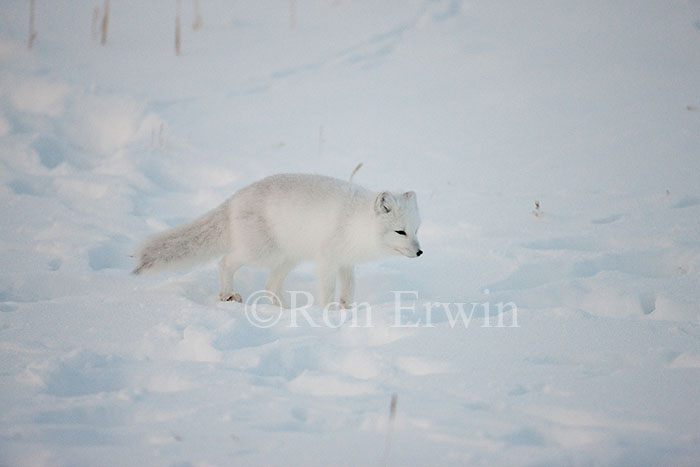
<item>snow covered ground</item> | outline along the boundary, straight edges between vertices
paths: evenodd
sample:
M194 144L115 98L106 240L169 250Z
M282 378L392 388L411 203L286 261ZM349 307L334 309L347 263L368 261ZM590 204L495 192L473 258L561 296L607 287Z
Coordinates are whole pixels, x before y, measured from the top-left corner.
M698 465L700 450L700 1L608 1L306 0L267 2L199 1L203 25L194 31L193 1L182 2L181 56L173 50L177 1L111 1L107 44L98 43L103 1L37 1L34 48L27 50L29 1L0 3L0 466L115 465ZM144 236L204 213L253 180L279 172L315 172L346 179L359 161L365 164L354 180L373 189L416 190L424 222L419 235L425 255L418 259L394 258L358 267L357 299L371 304L372 314L336 327L342 316L314 308L299 316L286 311L271 328L257 327L241 304L217 302L217 276L213 262L191 271L147 278L131 276L131 253ZM265 271L246 269L237 273L238 289L246 298L264 285ZM289 276L285 289L315 292L313 269L304 265ZM457 319L458 302L477 309L469 324ZM498 316L482 312L508 301L518 306ZM392 291L415 291L404 295L398 315ZM394 393L398 400L393 418L389 406Z

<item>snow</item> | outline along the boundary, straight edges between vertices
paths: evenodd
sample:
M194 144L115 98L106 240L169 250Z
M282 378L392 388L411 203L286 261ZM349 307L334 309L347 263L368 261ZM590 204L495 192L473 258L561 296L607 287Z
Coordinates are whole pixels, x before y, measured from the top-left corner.
M700 3L677 0L666 2L419 0L305 0L269 2L200 1L203 27L193 31L193 2L182 2L182 55L174 54L175 1L111 2L107 45L101 46L91 30L93 14L104 2L37 1L34 47L27 51L28 2L4 2L0 24L0 466L113 465L697 465L700 454L700 120ZM419 235L425 255L418 259L391 258L357 267L357 299L370 305L353 315L312 307L296 313L262 306L255 317L243 304L219 302L214 262L186 272L135 278L130 255L145 236L204 213L250 182L276 172L314 172L346 179L359 162L365 163L354 180L370 189L416 190L423 220ZM235 278L244 300L265 285L265 271L243 268ZM301 266L288 277L285 289L316 293L312 266ZM395 418L390 413L391 395L397 395Z

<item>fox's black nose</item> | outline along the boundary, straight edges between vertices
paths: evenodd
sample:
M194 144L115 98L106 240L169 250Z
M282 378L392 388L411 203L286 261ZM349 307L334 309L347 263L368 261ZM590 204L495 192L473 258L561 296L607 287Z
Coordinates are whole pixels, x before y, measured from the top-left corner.
M423 251L422 250L418 250L416 253L417 256L421 256L423 253Z

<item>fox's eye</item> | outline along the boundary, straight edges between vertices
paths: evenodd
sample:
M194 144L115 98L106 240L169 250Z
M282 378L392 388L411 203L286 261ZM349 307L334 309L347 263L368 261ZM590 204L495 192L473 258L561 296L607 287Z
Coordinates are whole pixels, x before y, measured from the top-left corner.
M406 236L406 232L402 230L398 230L394 232L398 234L400 235L405 236Z

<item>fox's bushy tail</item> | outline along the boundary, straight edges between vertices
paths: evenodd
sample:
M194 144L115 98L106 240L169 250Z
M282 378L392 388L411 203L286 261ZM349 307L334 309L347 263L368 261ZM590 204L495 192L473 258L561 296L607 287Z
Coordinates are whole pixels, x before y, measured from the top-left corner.
M135 274L155 273L178 268L186 268L224 254L228 250L230 242L229 206L225 203L220 206L194 220L148 237L140 246L136 253L137 265L133 272Z

